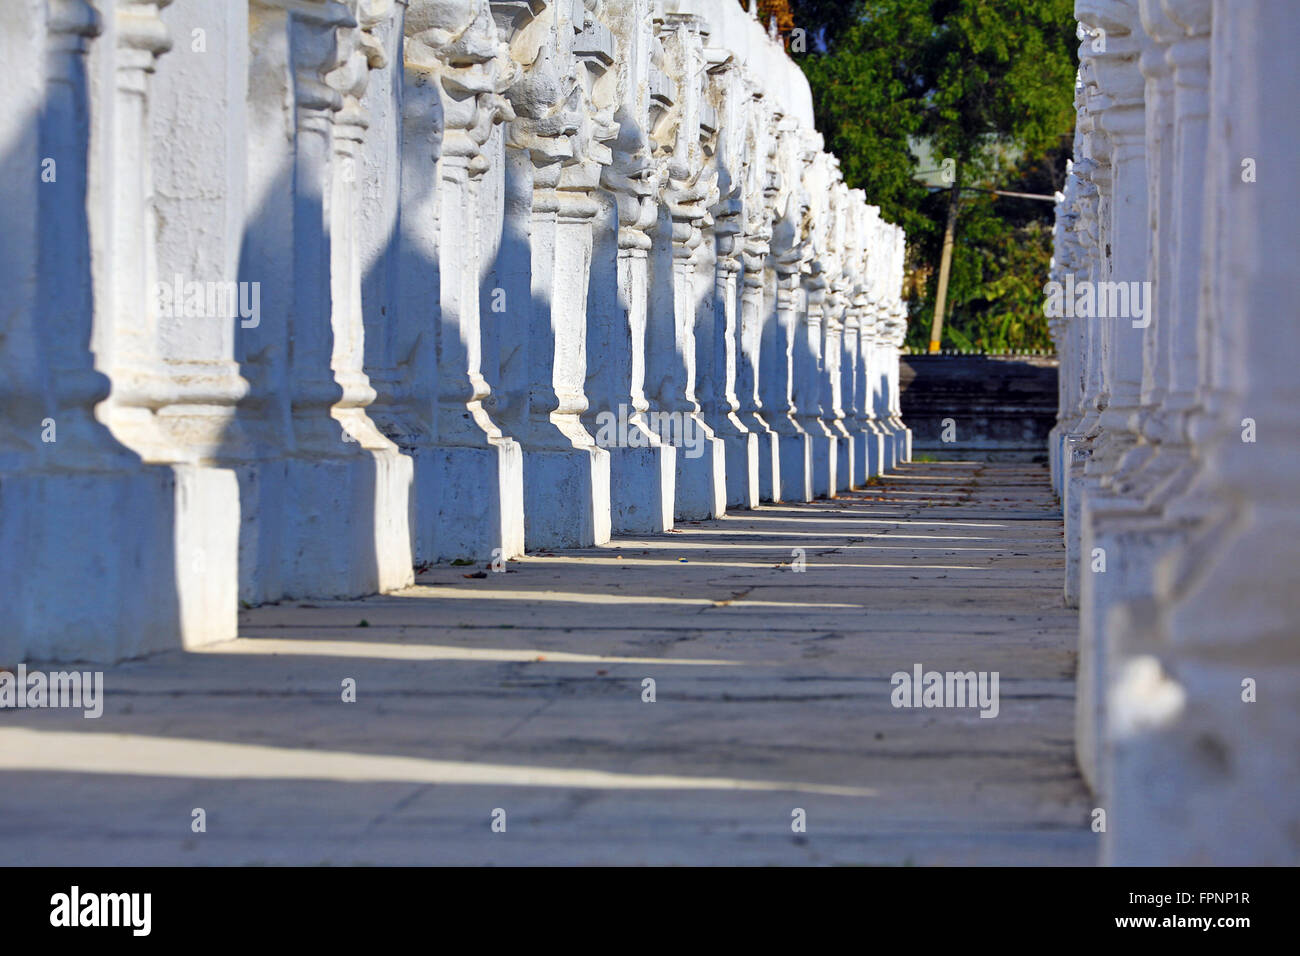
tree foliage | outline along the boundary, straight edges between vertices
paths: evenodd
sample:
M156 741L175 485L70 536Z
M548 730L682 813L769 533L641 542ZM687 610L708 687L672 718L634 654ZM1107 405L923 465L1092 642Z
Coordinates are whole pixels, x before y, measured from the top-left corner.
M917 160L911 145L921 143L936 162L953 159L961 185L1048 194L1062 188L1073 123L1073 83L1077 60L1072 0L789 0L794 25L815 39L797 59L811 83L818 125L850 186L862 188L888 220L901 224L908 233L910 344L927 342L949 194L917 182ZM1050 347L1040 293L1050 261L1053 204L963 190L948 294L951 311L945 323L945 345L990 349Z

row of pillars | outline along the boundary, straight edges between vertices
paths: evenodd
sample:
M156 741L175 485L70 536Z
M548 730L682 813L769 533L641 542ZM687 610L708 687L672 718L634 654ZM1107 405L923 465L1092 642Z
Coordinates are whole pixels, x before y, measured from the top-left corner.
M898 404L903 235L845 183L812 127L807 84L779 45L735 2L666 0L14 0L0 25L0 52L14 83L0 126L7 220L0 260L10 300L0 332L0 555L7 625L0 635L0 663L24 658L110 660L234 638L239 605L389 592L413 583L413 567L449 559L507 560L531 549L589 546L767 502L806 501L859 485L910 455Z
M1117 864L1296 864L1300 856L1300 649L1300 591L1292 581L1300 560L1300 521L1295 476L1300 466L1300 331L1295 250L1300 244L1294 159L1300 146L1293 99L1300 82L1300 21L1288 0L1078 0L1080 51L1074 160L1057 216L1055 256L1045 304L1061 360L1060 415L1050 444L1053 479L1064 504L1068 550L1066 601L1080 608L1078 759L1105 815L1104 859Z

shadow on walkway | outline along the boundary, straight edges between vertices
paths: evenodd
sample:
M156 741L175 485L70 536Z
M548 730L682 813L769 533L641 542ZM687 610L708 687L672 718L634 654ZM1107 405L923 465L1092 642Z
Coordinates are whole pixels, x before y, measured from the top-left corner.
M831 501L773 506L594 549L530 555L497 574L488 568L435 566L404 592L347 602L293 602L241 613L241 640L195 653L167 653L108 670L104 716L94 721L68 711L5 711L0 735L0 864L279 863L642 863L1089 864L1096 858L1087 795L1073 765L1072 742L1075 615L1059 599L1064 558L1058 509L1041 465L910 464L870 488ZM937 671L998 671L1001 703L996 719L981 719L975 708L894 708L890 676L918 665ZM193 809L206 812L207 832L191 832ZM807 832L791 832L794 810L806 812ZM505 810L506 833L490 829L496 809ZM341 700L347 679L356 681L356 702ZM655 702L643 702L646 678L654 680Z

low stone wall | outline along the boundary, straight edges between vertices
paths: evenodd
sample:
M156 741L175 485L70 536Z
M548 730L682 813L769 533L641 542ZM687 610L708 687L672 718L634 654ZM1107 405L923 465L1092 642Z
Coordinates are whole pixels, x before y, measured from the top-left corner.
M903 415L913 433L913 452L940 460L1047 460L1049 432L1056 423L1058 396L1058 362L1055 357L1028 355L937 354L903 356L900 360L900 398Z

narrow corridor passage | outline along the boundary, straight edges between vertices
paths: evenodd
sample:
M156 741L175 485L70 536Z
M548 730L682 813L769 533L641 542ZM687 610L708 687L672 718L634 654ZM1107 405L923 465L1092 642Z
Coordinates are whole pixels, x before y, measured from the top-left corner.
M289 602L240 612L240 639L193 653L170 652L106 669L103 718L64 711L6 711L0 736L0 864L249 863L596 863L1091 864L1097 859L1088 798L1071 756L1077 615L1060 598L1064 557L1060 513L1042 464L915 463L835 501L764 507L716 521L683 522L677 532L584 550L530 554L498 573L485 566L435 566L404 592L348 602ZM981 718L979 707L894 707L891 674L921 671L997 673L996 717ZM197 809L204 810L206 832L192 832Z

